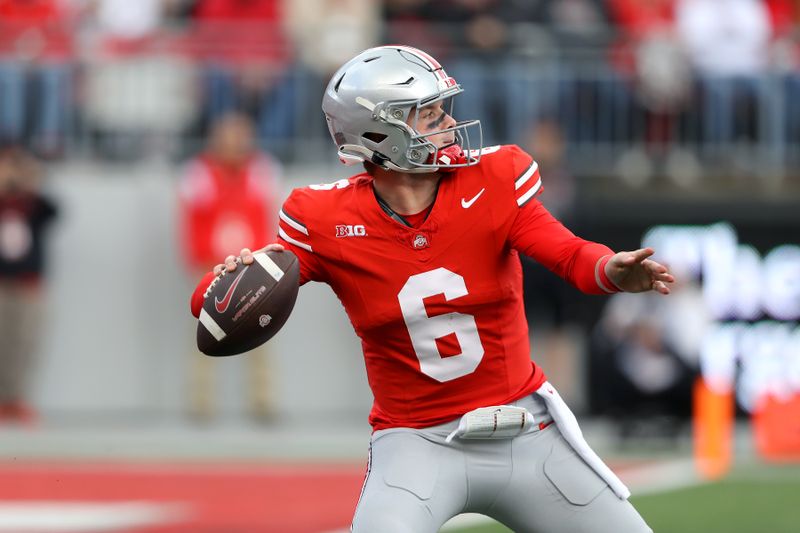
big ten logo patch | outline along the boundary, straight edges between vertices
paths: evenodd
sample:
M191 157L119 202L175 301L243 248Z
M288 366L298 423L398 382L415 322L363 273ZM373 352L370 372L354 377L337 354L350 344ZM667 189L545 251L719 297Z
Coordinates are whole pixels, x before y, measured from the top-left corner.
M336 225L336 237L360 237L368 235L364 225Z

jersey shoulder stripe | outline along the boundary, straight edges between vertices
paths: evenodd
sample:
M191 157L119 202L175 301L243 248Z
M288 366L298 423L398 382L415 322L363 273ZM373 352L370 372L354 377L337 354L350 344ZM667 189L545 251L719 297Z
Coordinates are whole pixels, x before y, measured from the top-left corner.
M493 175L501 181L509 185L513 181L513 189L510 189L517 207L523 207L543 189L538 163L526 152L517 145L504 145L492 151L487 159Z
M280 219L291 227L305 235L309 235L308 230L305 226L293 217L289 215L282 208L279 212Z
M287 242L309 252L313 252L310 242L308 228L295 217L289 214L286 209L286 204L280 209L279 214L278 235ZM290 203L288 199L286 203Z
M531 177L538 174L538 164L536 161L532 161L528 168L524 171L522 175L517 178L515 182L515 190L519 190Z
M310 245L293 238L287 234L283 227L279 227L279 236L288 242L294 245L313 253L313 249Z
M514 195L517 206L522 207L540 191L542 187L542 183L538 163L527 154L520 150L520 155L524 154L525 157L523 161L529 162L521 173L516 178L514 183L515 189Z
M540 191L542 185L541 180L537 180L535 186L530 188L528 191L517 199L517 203L519 207L522 207L528 203L536 194L536 193Z

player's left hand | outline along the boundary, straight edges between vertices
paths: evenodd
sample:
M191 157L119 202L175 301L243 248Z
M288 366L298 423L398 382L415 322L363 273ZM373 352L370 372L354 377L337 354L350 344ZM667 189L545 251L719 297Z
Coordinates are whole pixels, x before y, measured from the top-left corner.
M674 282L674 278L668 271L666 267L648 258L654 254L654 250L650 247L633 251L626 251L617 253L606 263L605 270L607 277L622 291L635 293L653 290L665 295L670 293L669 284Z

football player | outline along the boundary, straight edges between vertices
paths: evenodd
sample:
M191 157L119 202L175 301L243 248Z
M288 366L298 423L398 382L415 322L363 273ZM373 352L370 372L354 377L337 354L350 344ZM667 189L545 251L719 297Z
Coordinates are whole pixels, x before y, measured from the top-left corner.
M587 445L572 414L531 358L523 300L520 252L533 258L588 294L651 291L668 294L672 277L665 267L650 259L651 248L615 253L608 247L576 237L544 208L537 198L543 187L536 162L517 146L483 147L479 121L455 122L451 100L463 90L426 52L406 46L383 46L363 51L334 74L325 92L322 107L340 158L345 164L364 164L365 172L336 182L294 189L280 211L279 239L266 250L292 250L300 260L301 284L310 281L328 282L341 301L361 341L374 402L370 416L373 429L367 474L351 528L356 533L433 533L456 514L468 512L487 514L517 532L557 533L562 532L636 533L652 531L628 501L629 491ZM204 290L216 274L254 260L247 248L206 274L193 297L193 311L199 315Z

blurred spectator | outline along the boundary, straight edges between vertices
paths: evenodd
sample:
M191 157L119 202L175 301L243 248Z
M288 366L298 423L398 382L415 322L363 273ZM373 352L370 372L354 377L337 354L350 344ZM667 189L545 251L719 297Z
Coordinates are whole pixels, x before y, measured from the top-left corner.
M376 45L379 31L378 4L372 0L305 0L301 2L285 0L284 8L287 27L299 57L305 65L327 81L334 72L344 63L359 52Z
M759 0L678 0L676 14L678 32L701 82L704 110L703 123L705 140L714 144L738 142L743 137L752 140L758 138L756 112L779 123L778 109L769 95L769 85L763 79L770 61L770 45L773 34L769 12L764 2Z
M480 118L486 145L511 141L511 130L516 129L516 134L521 134L521 128L517 128L516 117L525 116L529 121L531 112L528 108L535 100L535 91L529 91L525 94L509 94L510 90L523 87L522 80L525 76L525 69L517 68L518 63L512 54L511 21L524 19L523 13L517 13L519 5L511 0L451 0L435 3L440 12L434 16L439 23L447 22L453 49L452 59L448 59L448 71L466 90L460 98L459 104L469 110L470 115Z
M617 81L609 75L610 69L603 52L609 41L609 16L603 0L536 0L530 3L514 2L517 6L524 5L526 10L515 18L511 27L514 45L526 59L515 65L516 75L511 83L517 84L510 96L516 101L511 122L511 141L526 133L518 127L538 117L557 116L564 129L563 133L570 143L608 141L609 135L604 132L612 127L614 100L618 94ZM522 117L523 124L516 123L516 117Z
M795 29L800 25L800 2L796 0L766 0L774 35L774 42L772 46L773 75L781 78L780 88L772 87L778 95L783 90L782 99L784 111L781 115L785 122L782 126L781 135L787 140L792 151L787 162L790 166L796 166L800 153L798 149L800 145L800 46L797 41Z
M35 421L35 412L28 403L27 394L37 350L37 341L43 321L44 301L43 279L45 262L44 230L56 213L55 204L39 191L40 169L32 157L21 147L0 148L0 340L0 422L14 422L29 424Z
M678 155L668 152L676 148L676 140L684 118L682 114L687 108L692 96L693 80L691 69L676 33L675 22L675 0L610 0L614 20L620 30L620 36L616 46L612 50L612 62L626 83L617 85L620 92L617 101L624 99L624 107L617 109L628 125L625 129L635 128L629 140L638 141L646 150L640 153L629 152L619 161L622 165L638 158L667 157L667 164ZM619 168L619 175L627 176L626 168ZM650 161L642 169L652 168ZM633 151L642 149L633 146ZM612 120L620 120L616 115Z
M538 0L532 3L542 5L537 20L553 30L561 46L572 49L579 47L586 49L606 46L608 42L609 14L604 0Z
M257 249L274 240L277 215L278 187L281 169L273 158L255 148L252 122L245 115L230 113L220 117L211 128L207 149L190 163L180 182L179 193L180 238L190 278L195 279L223 260L231 251L246 247ZM220 362L201 355L195 349L191 355L190 395L191 413L201 420L208 419L214 412L214 370ZM265 356L263 349L248 355L249 403L255 417L263 418L271 415Z
M634 81L639 101L652 115L648 126L653 127L659 116L672 114L676 108L688 100L691 78L688 63L681 51L675 28L675 0L612 0L614 19L622 33L613 60L619 70L629 79ZM669 133L650 130L645 132L646 140L660 144L668 140Z
M309 95L320 95L333 74L341 65L361 51L377 45L379 30L379 4L373 0L307 0L301 1L283 0L287 28L299 60L295 65L295 76L302 76L307 71L307 89ZM300 106L298 123L302 126L301 139L314 134L327 133L327 128L322 114L316 106Z
M520 141L521 146L532 155L539 165L540 171L547 180L547 194L542 196L542 202L549 211L560 220L564 221L568 225L570 220L575 198L575 179L567 164L567 148L563 130L560 124L553 117L543 117L534 121L529 127L527 134Z
M546 118L535 122L529 127L528 135L520 140L520 145L532 156L539 166L539 170L546 181L546 194L541 195L542 202L549 211L569 226L575 199L575 183L566 161L566 148L561 127L555 120ZM567 285L561 280L555 279L550 271L533 261L523 260L525 294L536 294L535 298L526 298L526 314L531 325L543 326L555 330L563 328L569 314L564 306L569 294L565 292Z
M605 307L592 339L593 370L592 375L596 397L593 406L603 414L609 414L620 420L622 437L641 432L664 436L675 435L677 427L687 421L691 412L691 395L692 385L699 370L699 358L703 340L712 320L699 285L686 270L678 266L670 298L633 298L627 293L614 294Z
M385 23L383 43L402 43L423 49L439 58L447 57L451 50L451 39L447 32L442 31L442 25L448 25L448 19L437 19L440 12L435 4L448 2L434 2L430 0L383 0L382 5L382 17Z
M41 155L51 157L60 155L64 147L65 135L70 124L70 113L72 102L73 67L72 62L73 46L69 12L63 1L56 0L0 0L0 142L26 142Z
M459 103L481 120L487 143L516 142L525 135L528 124L534 119L555 113L560 99L566 101L564 120L577 125L584 117L575 117L574 110L586 107L573 105L578 97L578 74L571 71L565 61L556 62L556 43L566 46L585 44L597 45L606 27L602 6L595 0L450 0L427 4L419 13L428 21L433 22L440 46L445 47L450 55L448 72L467 89ZM579 57L573 48L559 59ZM588 66L596 66L596 60Z
M307 100L305 81L291 70L292 51L285 34L284 4L282 0L198 0L194 10L193 38L198 57L204 63L203 84L203 128L215 122L223 114L235 110L245 113L255 120L258 137L274 150L283 143L285 147L297 124L297 111Z
M572 288L544 267L527 257L522 257L524 292L528 296L525 300L525 313L531 328L535 358L547 374L550 381L559 388L560 393L571 401L574 408L580 408L584 402L583 392L584 384L580 340L584 335L575 331L574 316L567 307L572 297ZM575 197L575 185L574 178L567 165L565 139L560 125L554 118L545 117L534 121L530 126L527 133L520 141L520 145L533 156L546 183L546 192L539 197L549 211L570 227Z
M87 34L95 38L85 56L87 60L83 91L83 117L85 125L95 135L96 147L103 156L113 159L136 159L146 152L148 142L155 144L161 149L165 148L164 138L171 139L188 129L197 112L193 72L187 61L169 48L169 34L163 26L167 15L178 9L180 0L88 0L83 9L84 16L93 32Z
M123 0L89 0L89 5L93 8L98 28L105 38L107 45L112 41L118 41L121 47L129 46L138 41L151 37L160 27L163 16L169 6L170 0L138 0L134 2Z

